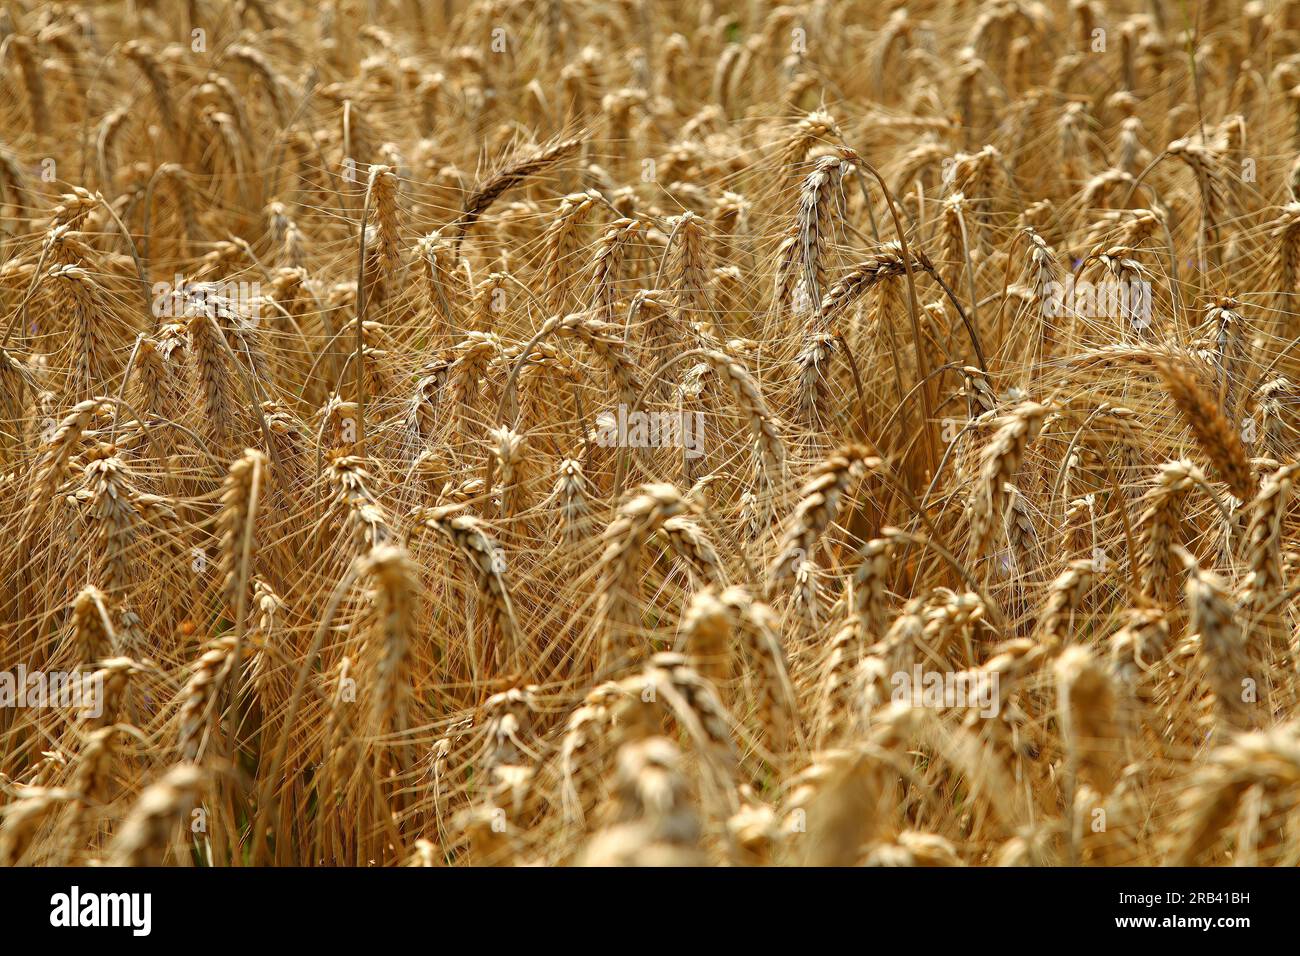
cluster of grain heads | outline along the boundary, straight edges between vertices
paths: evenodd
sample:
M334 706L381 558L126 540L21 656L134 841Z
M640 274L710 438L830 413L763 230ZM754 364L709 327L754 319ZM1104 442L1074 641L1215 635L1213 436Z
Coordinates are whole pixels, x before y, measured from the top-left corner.
M1268 730L1240 734L1217 745L1189 781L1181 801L1179 823L1170 859L1175 866L1215 861L1224 851L1223 846L1229 829L1236 831L1232 860L1237 865L1280 865L1288 852L1287 819L1295 813L1295 789L1300 776L1300 744L1295 723L1285 723Z
M209 780L209 773L190 763L177 763L141 793L127 815L120 830L107 848L107 864L113 866L159 866L181 841L181 834L190 832L187 826L182 832L182 823L188 821L190 812L201 797Z
M235 663L237 650L235 637L221 638L194 663L189 679L182 690L179 714L178 750L182 759L191 762L199 761L208 749L221 712L221 696Z
M879 821L883 771L876 755L869 752L848 750L836 750L818 754L816 761L792 781L792 788L785 807L785 825L791 833L787 840L804 865L827 866L853 865L857 860L860 848L869 839Z
M1278 605L1284 583L1283 559L1281 545L1284 536L1283 527L1300 464L1287 464L1265 478L1255 499L1248 505L1250 516L1245 546L1248 571L1241 598L1242 611L1249 617L1253 631L1261 636L1252 643L1266 646L1268 652L1256 656L1266 659L1271 657L1285 663L1289 654L1289 634L1283 622L1283 607Z
M589 502L592 492L590 485L585 476L582 463L566 457L559 464L552 494L558 507L561 536L567 545L577 545L587 539L593 519Z
M1080 606L1094 580L1096 568L1092 559L1075 560L1048 586L1048 596L1041 614L1041 639L1052 647L1060 647L1075 638L1074 617L1081 610Z
M726 827L731 849L731 861L737 866L764 866L772 864L782 836L776 812L772 807L755 799L748 787L742 787L742 807L728 819Z
M852 166L846 158L837 154L820 157L805 180L800 192L797 221L800 279L799 295L808 302L807 311L815 313L821 309L823 293L826 287L826 246L833 238L837 206L843 205L842 180Z
M753 692L757 719L768 747L778 756L784 754L796 740L801 743L803 734L796 695L789 674L789 664L775 615L767 605L755 600L740 587L732 587L721 594L721 603L728 611L746 661L752 671L756 686Z
M978 559L986 553L1001 522L1001 516L1006 500L1005 486L1014 479L1028 444L1034 439L1050 411L1049 405L1024 401L995 423L996 430L991 440L981 452L978 474L971 492L967 512L970 531L970 555Z
M905 762L901 755L923 720L906 705L892 705L883 709L879 722L867 738L853 747L815 753L806 769L791 779L782 812L788 850L801 865L840 866L857 864L866 845L887 826L894 783Z
M1139 578L1143 595L1168 607L1177 589L1176 572L1179 566L1173 548L1182 543L1180 535L1183 515L1189 492L1198 487L1206 487L1206 479L1193 463L1184 459L1165 463L1160 468L1154 481L1141 500L1141 512L1137 521L1140 549L1138 560Z
M580 139L572 138L553 141L545 145L524 149L504 162L502 166L485 179L466 197L462 211L455 224L456 244L457 248L468 231L493 204L505 193L571 156L582 144Z
M703 857L697 845L700 838L700 825L681 766L682 756L676 745L664 737L650 737L625 744L618 752L615 774L615 816L610 826L596 833L581 853L580 864L587 866L688 866L702 864Z
M1258 700L1257 675L1252 677L1245 639L1239 619L1239 610L1226 585L1219 576L1200 567L1184 549L1178 548L1177 552L1187 572L1186 595L1190 613L1190 625L1198 643L1205 679L1213 694L1216 723L1228 731L1248 729L1254 724Z
M1121 688L1128 696L1130 705L1150 705L1153 701L1154 683L1159 675L1158 666L1170 649L1170 630L1168 616L1160 608L1133 608L1126 611L1121 620L1121 625L1108 639L1108 648L1112 671Z
M717 684L727 680L731 671L731 652L732 630L729 610L710 589L695 593L683 616L682 628L686 641L686 648L694 667L701 675Z
M816 547L822 535L836 519L843 497L863 470L878 467L881 461L870 456L863 446L848 446L834 454L817 467L801 491L801 498L782 535L780 552L769 571L767 585L769 598L774 596L780 586L794 576L802 563L814 561Z
M1073 788L1085 784L1104 797L1117 784L1122 760L1121 735L1117 717L1117 697L1112 679L1105 666L1085 648L1077 645L1064 650L1055 663L1058 703L1058 716L1066 746L1066 763L1069 786Z
M1249 501L1255 494L1257 482L1250 468L1248 456L1239 433L1226 418L1218 403L1213 400L1191 369L1185 365L1162 359L1156 363L1156 370L1178 409L1187 422L1205 454L1229 489L1241 502Z
M439 534L448 542L467 568L493 628L483 644L469 648L469 660L476 674L480 668L508 669L518 664L521 637L512 599L505 555L483 521L466 512L460 504L435 508L419 516L419 525ZM472 627L466 635L471 642L478 640Z
M217 519L220 533L220 563L222 596L236 625L236 636L232 653L233 668L232 695L237 701L242 689L241 668L244 628L250 596L249 590L256 542L255 532L259 506L267 493L267 457L259 450L249 449L232 464L223 487L222 508Z
M361 572L372 583L373 635L364 651L371 677L368 735L394 751L398 772L404 772L412 759L402 738L411 722L413 687L411 668L412 646L415 636L417 582L415 564L403 549L389 545L379 545L367 556Z
M16 800L7 804L3 809L3 824L0 828L0 862L7 866L17 866L25 861L41 828L50 822L52 816L63 806L71 804L78 796L73 790L37 786L20 790Z
M629 641L631 618L639 603L639 582L644 550L650 538L668 519L684 512L687 506L678 490L672 485L657 483L645 485L638 489L620 506L616 515L602 533L603 550L597 565L597 600L596 621L602 632L602 659L608 667L615 663L619 655L629 652L637 656Z
M902 832L892 841L883 841L870 847L863 865L874 867L956 867L965 865L950 841L936 834L911 831Z
M761 482L774 482L779 478L785 459L785 446L780 434L777 420L770 410L759 384L741 362L723 352L705 348L698 353L701 362L709 367L728 387L735 399L739 411L748 421L754 448L757 456Z
M0 19L0 130L0 523L11 531L0 547L0 864L238 865L872 864L877 865L1296 863L1293 772L1299 526L1292 508L1300 448L1300 355L1292 319L1300 297L1299 4L1220 0L1183 25L1168 2L1078 1L1061 17L1036 4L737 4L703 17L692 4L545 4L539 21L521 4L334 3L322 18L289 1L191 5L181 33L156 4L68 3L9 4ZM9 700L18 666L102 687L102 708Z

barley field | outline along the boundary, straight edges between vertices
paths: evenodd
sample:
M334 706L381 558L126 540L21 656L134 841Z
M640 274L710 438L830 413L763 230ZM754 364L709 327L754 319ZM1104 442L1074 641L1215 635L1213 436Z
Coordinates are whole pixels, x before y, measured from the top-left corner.
M1300 519L1292 502L1300 458L1300 3L1293 0L791 0L446 0L12 2L0 19L0 865L136 866L1115 866L1300 864Z

